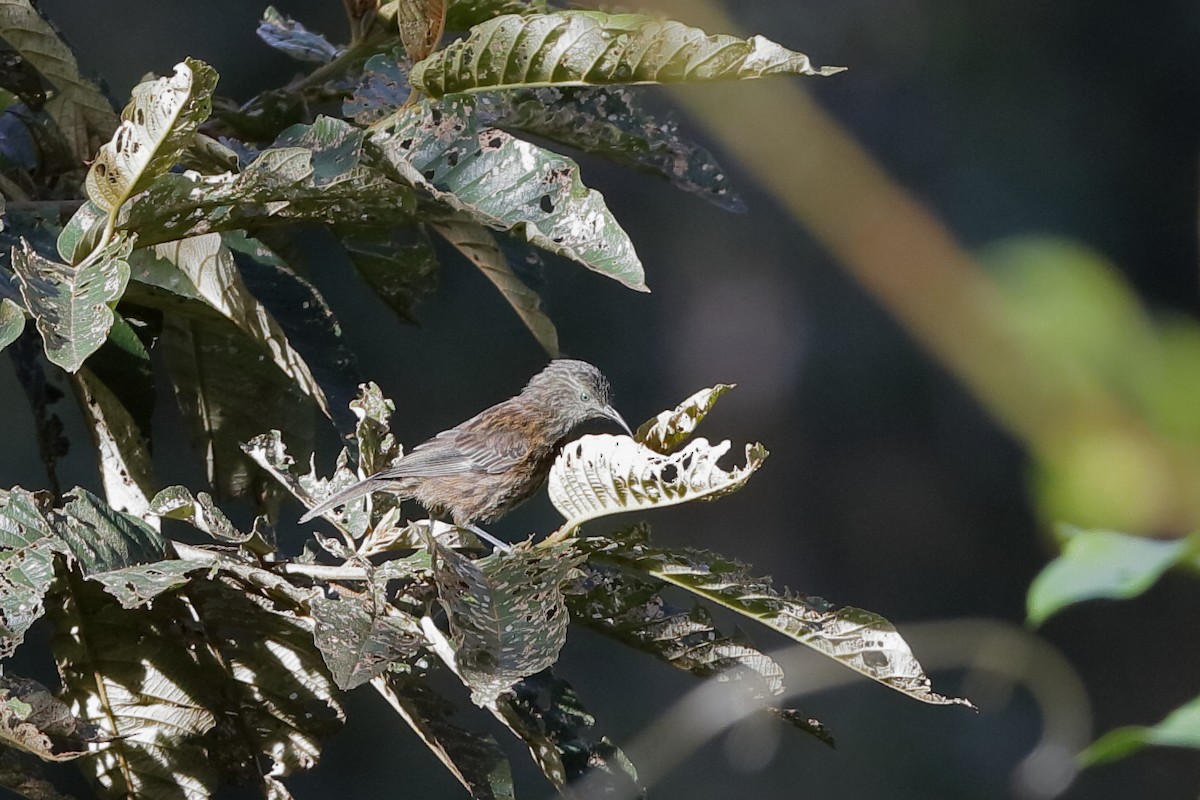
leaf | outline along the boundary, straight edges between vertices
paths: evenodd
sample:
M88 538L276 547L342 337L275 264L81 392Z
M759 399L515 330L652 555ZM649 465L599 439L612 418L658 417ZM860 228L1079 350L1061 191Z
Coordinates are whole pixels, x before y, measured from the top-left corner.
M726 471L716 463L731 448L728 440L712 446L705 438L698 438L682 450L670 455L661 455L627 436L584 435L565 446L552 465L548 481L550 500L567 521L562 531L569 531L588 521L607 515L683 503L698 500L711 501L740 489L763 463L769 452L759 444L746 446L747 465Z
M378 385L372 382L361 385L359 395L349 406L358 420L354 437L359 449L359 467L367 475L375 474L402 456L402 449L390 430L390 419L395 410L394 402L384 397Z
M185 520L201 531L209 535L219 542L241 545L256 555L265 556L276 550L274 542L265 537L259 525L263 518L258 519L251 533L242 533L214 503L209 493L199 492L194 498L189 490L182 486L171 486L157 493L150 502L149 513L158 517Z
M101 479L108 503L118 510L142 516L149 510L149 499L156 487L147 441L129 411L112 390L87 368L83 366L71 379L97 453Z
M4 349L18 338L24 329L26 320L24 310L9 298L3 298L0 302L0 350Z
M442 605L446 611L456 652L458 672L471 689L473 702L485 707L518 680L554 664L566 639L567 613L560 585L580 558L567 545L533 551L516 547L510 552L498 551L483 559L472 560L430 538L431 551L435 553L434 572Z
M1138 596L1155 583L1168 569L1200 553L1200 535L1173 540L1158 540L1110 531L1084 530L1062 525L1059 533L1066 541L1062 554L1044 568L1031 584L1027 596L1027 613L1030 623L1038 625L1065 607L1074 603L1097 598L1126 599Z
M389 53L379 53L367 60L357 88L343 103L343 115L351 118L359 125L367 126L380 120L406 103L412 91L408 83L408 70L402 53L398 48Z
M505 14L520 14L543 13L549 9L546 0L449 0L446 28L453 31L467 30L484 21Z
M61 489L57 475L57 464L69 451L69 442L65 435L62 419L51 409L64 395L48 378L48 364L43 357L44 351L33 332L28 330L8 349L16 376L26 397L33 417L34 431L40 456L46 471L48 487L53 494L61 494Z
M132 248L132 240L120 236L102 249L94 252L75 267L46 259L37 253L23 239L21 250L13 249L12 266L20 281L21 293L43 339L47 358L69 372L76 372L87 358L104 344L115 317L111 307L124 293L130 270L127 260Z
M475 26L468 37L450 45L414 66L409 78L413 88L431 97L490 88L503 89L556 85L563 86L688 82L755 79L774 75L833 75L844 68L814 67L806 55L792 51L758 35L746 41L727 35L710 36L683 23L632 14L613 15L587 11L560 11L553 14L499 17Z
M431 193L434 198L496 230L515 230L536 246L567 257L639 291L646 291L643 268L629 239L605 205L601 194L585 187L579 179L577 164L569 159L485 125L476 114L471 98L457 97L439 101L422 101L368 139L370 148L383 163L408 182Z
M61 793L44 775L44 763L33 756L10 748L0 748L0 787L4 787L19 796L33 800L73 800L72 796Z
M606 737L592 738L590 731L596 720L585 708L570 684L547 669L520 681L498 699L493 710L496 716L529 746L533 758L556 789L562 791L584 777L603 794L621 797L643 797L636 769L621 750Z
M54 552L61 548L46 515L48 496L36 496L18 487L0 497L0 660L8 658L22 642L25 633L44 612L43 598L54 577Z
M88 742L102 741L98 729L72 715L68 707L41 684L35 681L8 675L0 675L0 743L34 755L45 761L63 761L72 760L86 753Z
M323 35L309 31L300 23L279 13L273 6L267 6L256 31L258 37L270 46L300 61L321 64L329 63L340 54L341 49L329 43Z
M417 620L394 609L389 613L368 608L370 598L340 597L335 599L314 598L310 605L315 624L314 639L338 687L343 690L349 690L372 680L396 664L415 656L424 640Z
M944 697L931 691L929 680L904 639L886 619L871 612L845 606L838 606L816 597L776 591L766 580L750 577L745 566L708 551L659 549L648 546L644 528L634 528L619 538L588 538L578 543L595 561L645 573L763 624L872 679L922 702L933 704L960 704L974 707L965 699Z
M461 784L478 800L515 800L510 764L493 737L465 730L450 722L456 708L433 688L425 676L389 673L376 679L373 684Z
M363 229L344 227L334 230L360 276L377 296L405 322L415 323L414 306L436 289L439 260L430 240L423 227L414 225L393 229Z
M133 195L146 188L154 178L164 173L177 162L190 143L199 125L211 113L211 95L217 81L217 73L205 63L192 59L176 64L173 77L142 82L133 89L131 101L122 113L122 120L111 141L101 148L89 170L85 184L89 199L112 215Z
M29 0L0 0L0 38L17 51L56 87L58 94L46 104L47 109L70 144L72 152L78 163L91 158L100 142L110 135L118 120L107 99L93 82L81 76L75 56L48 21L40 15Z
M722 395L737 384L718 384L711 388L700 390L680 403L675 409L663 412L639 426L635 435L635 440L658 453L667 454L688 438Z
M504 129L522 131L590 153L623 165L662 176L678 188L696 194L724 209L736 212L746 211L745 203L732 190L727 173L704 147L680 135L676 121L659 122L639 107L632 90L613 86L599 87L549 87L480 93L476 95L478 113L488 123Z
M433 228L481 270L485 276L497 287L550 357L554 358L559 355L558 336L554 325L542 308L541 298L516 275L492 233L485 227L466 219L455 218L429 222Z
M602 633L699 677L717 676L722 681L735 682L755 703L832 746L834 738L823 724L792 709L779 709L773 701L785 694L783 669L769 656L759 650L739 631L728 637L716 628L707 609L697 603L689 610L675 606L663 598L664 582L647 580L610 568L590 564L585 566L579 593L568 593L567 600L573 621Z
M445 28L447 9L447 0L399 0L397 8L397 18L401 40L408 55L415 62L425 58L435 50L442 37Z
M1078 760L1083 767L1109 763L1126 757L1149 746L1162 746L1200 749L1200 698L1196 698L1173 711L1156 726L1127 726L1110 731L1094 742L1079 755Z

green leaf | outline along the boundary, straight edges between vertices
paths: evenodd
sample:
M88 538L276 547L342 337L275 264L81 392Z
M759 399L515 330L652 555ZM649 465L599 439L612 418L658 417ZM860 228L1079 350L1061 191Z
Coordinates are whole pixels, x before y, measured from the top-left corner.
M472 690L472 700L484 707L520 679L554 664L565 641L568 617L560 584L581 557L567 546L531 550L518 547L509 552L498 551L483 559L472 560L430 538L430 546L435 555L434 572L442 605L446 611L455 648L458 672Z
M712 446L705 438L699 438L677 453L661 455L627 436L584 435L565 446L552 465L548 481L548 491L551 501L566 520L562 533L570 532L583 523L603 516L677 504L698 500L710 501L739 490L761 466L769 452L759 444L746 446L746 464L727 471L718 466L718 461L731 448L728 440Z
M450 218L431 222L431 226L476 266L501 293L551 358L559 356L558 333L553 323L542 308L541 298L516 275L492 233L483 226L464 218Z
M521 14L544 13L549 9L546 0L450 0L448 6L446 28L452 31L465 31L480 23L498 16L509 14Z
M315 624L314 639L338 687L343 690L349 690L370 681L393 666L416 655L424 639L417 620L394 609L389 613L371 609L370 597L340 597L336 599L313 598L310 605Z
M34 755L45 761L63 761L72 760L88 752L87 743L102 740L97 728L75 717L66 705L41 684L35 681L10 675L0 675L0 743Z
M700 390L680 403L675 409L663 412L639 426L634 438L642 444L659 453L668 454L688 438L722 395L737 384L718 384L711 388Z
M440 41L445 28L447 9L447 0L399 0L397 7L397 19L401 40L410 59L417 62L432 53Z
M478 222L498 230L515 230L536 246L567 257L639 291L646 291L643 268L629 239L605 205L602 196L581 183L576 162L486 125L477 117L472 98L459 97L438 101L424 101L412 107L389 127L376 132L368 140L370 149L403 179Z
M389 673L373 682L377 689L461 784L478 800L516 800L509 762L493 737L466 730L450 721L457 709L431 686L427 676Z
M24 329L26 320L24 311L18 304L7 298L3 298L0 302L0 350L4 349L18 338Z
M777 591L766 580L752 577L744 565L710 552L689 549L665 550L648 546L644 527L633 528L618 538L593 537L577 542L596 561L643 573L696 594L702 598L754 620L886 686L925 703L972 705L964 699L946 697L931 691L930 682L909 647L891 623L879 615L861 609L835 605L820 598Z
M724 209L736 212L746 211L745 203L732 191L727 173L706 149L682 136L672 119L660 123L638 106L633 91L626 88L607 86L602 88L580 87L553 87L480 93L476 97L478 112L489 123L508 130L518 130L592 154L623 165L664 177L679 189L696 194Z
M110 214L114 214L127 200L176 163L189 145L198 127L211 113L211 96L218 77L214 69L200 61L188 59L176 65L173 77L143 82L133 89L132 98L122 114L122 120L111 141L101 148L89 170L85 184L89 199Z
M221 543L240 544L255 555L264 556L274 552L276 548L272 537L259 526L266 520L261 517L256 520L254 528L250 533L244 533L237 529L224 513L215 505L212 496L200 491L194 498L190 491L182 486L171 486L157 493L150 502L149 513L158 517L184 520Z
M70 372L76 372L87 358L104 344L114 320L112 305L123 296L130 270L127 260L132 248L132 240L119 237L102 249L95 251L77 266L70 266L47 259L36 253L24 239L20 250L14 248L12 255L13 270L19 278L21 293L43 339L48 360Z
M7 659L23 641L24 634L44 612L43 598L54 577L54 551L62 549L47 517L49 501L46 495L39 496L15 487L0 498L0 659Z
M1044 568L1031 584L1027 597L1027 614L1030 623L1038 625L1068 605L1086 600L1102 598L1126 599L1138 596L1155 583L1162 574L1172 567L1200 552L1200 535L1174 540L1159 540L1109 531L1083 530L1060 525L1060 534L1066 541L1062 554Z
M311 507L360 480L360 476L348 467L349 456L344 448L339 455L333 476L328 479L319 477L312 462L307 463L307 471L290 455L279 431L273 430L252 438L242 446L243 451L284 488L307 506ZM349 532L356 538L361 537L369 527L370 520L367 514L365 501L351 503L338 515L328 514L324 517L344 531Z
M735 683L755 703L832 746L834 738L823 724L792 709L778 709L774 700L785 694L783 669L769 656L759 650L739 631L728 637L716 628L707 609L696 603L690 610L676 607L662 597L666 584L661 581L650 581L610 568L590 564L585 566L579 593L568 593L567 601L573 621L595 630L699 677L719 676L720 680Z
M499 17L475 26L467 39L455 42L414 66L409 77L413 88L431 97L490 88L505 89L555 85L566 86L742 80L778 75L831 75L843 70L835 67L814 68L806 55L791 51L758 35L746 41L728 35L710 35L681 23L633 14L612 15L586 11L560 11L553 14Z
M264 11L256 32L260 39L270 46L300 61L319 64L329 63L340 54L341 49L329 43L323 35L309 31L300 23L279 13L273 6L268 6Z
M48 102L46 108L69 143L75 160L80 163L92 157L100 143L109 137L119 121L109 102L95 84L81 75L73 52L61 39L50 22L40 15L30 0L0 0L0 39L17 51L59 90Z
M1094 742L1078 756L1081 766L1085 767L1112 762L1126 757L1149 746L1162 746L1200 749L1200 698L1196 698L1175 710L1155 726L1130 726L1116 729L1109 732Z
M414 306L436 289L439 260L430 240L422 226L407 226L394 229L360 229L344 226L334 229L359 275L377 296L404 322L415 323Z
M547 669L520 681L496 701L493 712L513 733L526 742L535 761L556 789L569 792L570 785L585 778L598 790L597 795L638 798L643 797L636 769L623 752L606 737L594 738L590 732L596 720L586 709L570 684Z
M407 78L407 61L401 49L397 48L390 52L376 54L366 61L359 83L352 95L343 102L343 115L353 119L356 124L367 126L379 121L403 105L412 94Z
M354 438L358 444L360 469L367 475L376 474L402 455L402 449L390 430L390 419L395 410L394 402L383 396L382 391L374 381L361 385L359 395L349 406L358 419Z
M102 208L90 200L85 200L72 216L60 233L57 240L57 249L60 256L69 264L77 264L92 253L102 234L108 215Z

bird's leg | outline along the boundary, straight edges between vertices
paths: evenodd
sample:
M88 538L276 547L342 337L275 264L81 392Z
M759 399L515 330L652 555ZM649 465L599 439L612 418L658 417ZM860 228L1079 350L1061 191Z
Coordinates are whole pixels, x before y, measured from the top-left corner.
M507 553L512 552L512 547L507 543L501 541L474 524L470 524L463 526L459 526L473 533L482 539L490 543L497 549Z

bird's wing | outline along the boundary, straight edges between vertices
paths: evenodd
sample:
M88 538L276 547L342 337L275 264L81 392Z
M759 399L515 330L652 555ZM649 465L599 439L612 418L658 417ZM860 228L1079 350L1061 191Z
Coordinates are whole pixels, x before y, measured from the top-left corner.
M488 425L476 424L479 418L474 418L467 423L441 433L417 447L393 466L379 474L380 478L439 477L475 473L499 474L507 470L527 457L531 446L529 435L518 428L501 423Z

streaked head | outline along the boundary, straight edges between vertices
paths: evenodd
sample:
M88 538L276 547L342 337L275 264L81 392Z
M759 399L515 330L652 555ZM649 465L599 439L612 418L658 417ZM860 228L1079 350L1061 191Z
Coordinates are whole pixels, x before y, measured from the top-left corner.
M586 362L569 359L556 359L529 381L522 394L553 406L556 416L562 419L565 427L563 434L575 426L592 419L607 419L615 422L632 435L631 429L612 405L611 389L608 381L598 368Z

